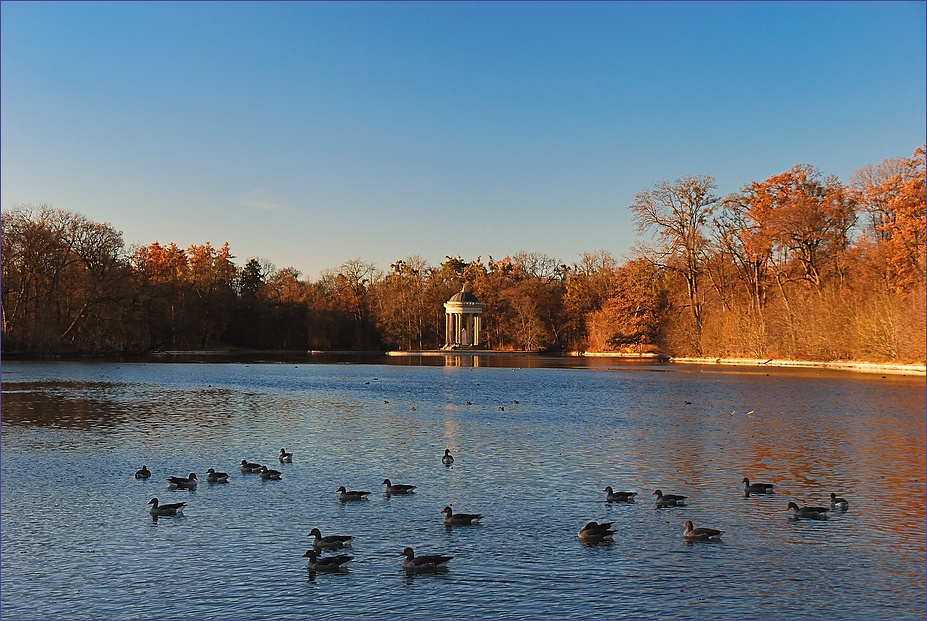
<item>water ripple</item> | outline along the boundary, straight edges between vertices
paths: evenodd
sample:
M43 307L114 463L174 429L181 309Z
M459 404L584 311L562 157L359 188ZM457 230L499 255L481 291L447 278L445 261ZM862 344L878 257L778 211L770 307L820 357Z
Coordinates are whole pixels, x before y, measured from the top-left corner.
M551 368L255 364L3 364L0 500L4 616L58 619L410 618L537 619L702 618L924 618L924 383L921 378L882 384L847 373L820 378L794 373L651 373L615 368L565 368L560 360ZM348 572L310 574L302 558L313 526L328 534L355 534ZM831 490L851 499L851 508L824 521L790 521L786 503L825 504ZM447 573L411 576L400 568L404 547L455 556ZM594 546L578 543L576 530L591 519L614 522L615 540ZM726 531L721 543L683 541L681 524L686 520ZM444 527L440 510L448 503L457 511L484 514L481 525ZM237 471L242 458L283 471L283 481L267 481ZM146 502L188 502L184 517L151 519ZM687 507L656 509L651 492L657 488L690 496ZM166 478L195 471L202 479L196 491L168 489ZM413 495L387 497L379 483L385 478L419 486ZM605 503L604 486L639 491L637 503ZM743 496L741 477L776 484L775 494ZM338 502L339 485L373 492L364 502ZM211 485L202 480L209 466L233 475L226 485ZM294 464L277 463L279 448L295 452ZM450 468L439 463L445 446L458 458ZM143 463L155 474L146 481L131 477Z

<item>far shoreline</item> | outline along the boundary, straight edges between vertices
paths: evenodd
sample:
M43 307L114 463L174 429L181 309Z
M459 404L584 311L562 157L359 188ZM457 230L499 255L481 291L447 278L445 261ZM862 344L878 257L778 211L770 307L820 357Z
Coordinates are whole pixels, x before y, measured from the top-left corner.
M510 352L486 350L463 350L386 351L387 356L480 356L484 355L589 357L647 361L663 363L689 365L717 365L747 367L786 368L818 368L834 370L843 370L867 373L881 373L921 375L927 376L927 365L909 365L852 361L813 361L774 359L719 358L709 357L677 357L654 353L581 352L552 353L535 351L529 352Z
M342 350L275 350L211 349L207 350L159 350L134 354L115 353L105 354L49 354L7 353L0 356L0 363L17 361L48 362L104 360L131 362L217 362L232 361L265 362L275 361L296 363L317 357L354 358L366 358L365 362L372 363L379 357L514 357L610 358L627 362L634 361L655 364L717 366L721 367L819 369L877 374L907 375L927 377L927 364L898 364L857 361L825 361L700 357L677 357L657 353L508 351L475 349L358 351Z
M927 365L906 365L842 361L832 362L770 359L769 360L753 359L718 358L671 358L669 362L680 364L722 365L748 367L803 368L818 368L853 371L867 373L886 373L907 375L907 374L927 376Z

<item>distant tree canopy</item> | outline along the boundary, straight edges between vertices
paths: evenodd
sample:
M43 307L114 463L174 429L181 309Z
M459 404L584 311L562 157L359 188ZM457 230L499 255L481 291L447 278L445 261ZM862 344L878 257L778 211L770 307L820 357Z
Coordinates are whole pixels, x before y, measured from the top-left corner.
M465 286L484 303L483 326L487 346L501 350L588 350L738 357L923 362L925 358L925 146L908 158L894 158L859 170L846 185L804 163L719 199L713 178L691 176L659 183L640 192L629 209L643 239L623 263L604 250L583 253L573 265L540 253L522 251L500 259L450 257L435 267L417 255L397 259L385 272L358 257L322 273L315 282L255 256L238 267L227 243L216 249L208 243L181 248L156 242L128 250L114 226L46 205L18 207L2 211L2 345L4 353L94 353L225 347L279 350L431 349L444 345L444 302Z

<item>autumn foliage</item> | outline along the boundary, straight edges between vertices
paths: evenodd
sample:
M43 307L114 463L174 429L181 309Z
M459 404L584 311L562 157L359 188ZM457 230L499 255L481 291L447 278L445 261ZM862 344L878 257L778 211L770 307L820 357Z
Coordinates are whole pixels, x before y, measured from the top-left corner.
M500 350L590 351L731 357L918 362L925 361L925 149L922 145L910 158L894 158L860 169L846 185L804 163L719 198L712 177L691 175L642 190L629 208L642 239L623 262L603 250L583 253L570 265L541 253L520 252L498 259L448 257L438 266L414 255L397 260L385 272L357 257L309 281L293 268L278 269L267 260L252 258L239 267L227 243L216 249L209 243L181 248L171 243L125 249L121 234L110 225L44 205L2 211L2 344L4 354L94 353L230 347L275 350L323 350L430 349L444 345L444 303L464 285L484 303L483 326L487 346Z

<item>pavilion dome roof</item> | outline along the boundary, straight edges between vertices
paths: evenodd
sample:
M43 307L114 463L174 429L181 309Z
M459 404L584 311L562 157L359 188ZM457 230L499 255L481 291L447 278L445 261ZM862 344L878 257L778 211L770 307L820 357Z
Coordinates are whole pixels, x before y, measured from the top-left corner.
M456 302L459 303L479 303L479 301L474 294L465 290L462 290L451 297L448 301L450 303Z

